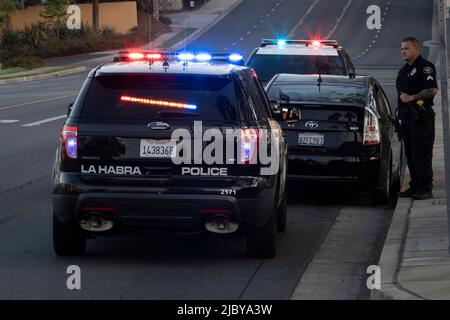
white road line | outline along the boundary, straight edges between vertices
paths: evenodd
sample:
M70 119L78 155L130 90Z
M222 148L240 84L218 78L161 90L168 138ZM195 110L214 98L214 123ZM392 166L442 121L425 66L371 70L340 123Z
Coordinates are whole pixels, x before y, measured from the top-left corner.
M248 30L247 35L250 35L251 33L251 31L249 31Z
M313 8L321 1L319 0L314 0L314 1L310 7L303 16L297 24L289 33L287 36L288 38L292 37L294 32L302 25L307 16L311 13Z
M19 120L0 120L0 124L3 124L1 123L6 124L19 122Z
M328 39L331 38L334 33L339 25L343 18L350 6L353 0L349 0L346 6L344 7L342 12L338 19L337 18L336 23L332 30L331 29L326 38Z
M244 37L242 37L241 36L240 41L243 41Z
M65 118L66 117L65 113L64 115L57 116L55 117L49 118L35 122L30 123L22 125L22 127L38 126L39 125L53 121Z

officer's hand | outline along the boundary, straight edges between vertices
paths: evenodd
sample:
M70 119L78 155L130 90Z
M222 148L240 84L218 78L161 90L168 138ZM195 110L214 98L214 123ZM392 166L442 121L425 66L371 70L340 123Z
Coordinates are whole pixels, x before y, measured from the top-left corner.
M403 103L408 103L414 101L414 97L413 95L409 95L405 93L401 92L400 94L400 98Z

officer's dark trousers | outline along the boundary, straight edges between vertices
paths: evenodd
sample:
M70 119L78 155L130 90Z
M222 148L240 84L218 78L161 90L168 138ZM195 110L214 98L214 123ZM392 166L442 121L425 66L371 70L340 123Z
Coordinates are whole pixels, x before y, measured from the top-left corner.
M415 120L408 120L402 121L402 131L405 150L409 170L411 176L410 187L413 192L427 192L432 190L433 186L432 154L435 135L435 113L431 110L426 116Z

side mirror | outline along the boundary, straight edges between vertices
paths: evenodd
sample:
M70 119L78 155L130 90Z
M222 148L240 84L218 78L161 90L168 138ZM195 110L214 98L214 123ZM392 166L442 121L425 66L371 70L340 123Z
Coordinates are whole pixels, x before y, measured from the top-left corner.
M73 108L74 103L73 102L69 104L67 112L67 117L69 117L71 112Z
M276 115L280 114L281 112L281 108L279 103L277 102L279 101L271 100L269 102L273 113Z
M301 113L300 112L297 108L294 107L289 109L287 108L283 108L281 111L281 116L282 120L288 123L293 123L299 121L301 117Z

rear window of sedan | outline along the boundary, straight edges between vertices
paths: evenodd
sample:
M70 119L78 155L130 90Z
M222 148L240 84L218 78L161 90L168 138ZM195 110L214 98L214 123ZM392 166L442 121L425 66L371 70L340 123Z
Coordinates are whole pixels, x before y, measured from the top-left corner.
M317 83L313 84L278 84L274 83L269 89L268 94L269 99L278 101L283 100L309 102L323 102L330 103L334 102L341 103L346 103L365 104L366 94L365 86L351 86L333 85L321 84L320 87Z

